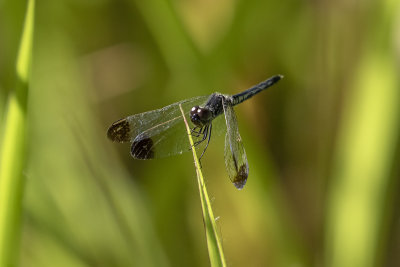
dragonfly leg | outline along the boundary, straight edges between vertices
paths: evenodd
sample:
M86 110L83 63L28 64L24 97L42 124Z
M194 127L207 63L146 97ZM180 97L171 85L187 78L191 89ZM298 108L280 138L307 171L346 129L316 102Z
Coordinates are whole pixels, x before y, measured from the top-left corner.
M196 137L198 137L202 134L203 128L201 128L197 126L195 126L195 127L191 129L191 134Z
M201 166L201 159L203 156L210 142L211 137L212 125L210 122L209 126L207 133L205 136L207 137L208 136L207 144L206 145L199 159L200 164Z
M196 133L191 135L197 137L200 137L201 134L203 134L203 139L195 142L193 145L190 149L192 149L198 145L206 139L206 135L208 131L208 126L210 125L207 125L207 126L199 128L199 127L197 127L197 126L192 129L192 132ZM197 128L198 128L200 129L198 131L194 130Z
M207 125L206 125L203 130L204 131L199 134L203 134L203 138L200 140L195 142L194 145L195 146L199 145L201 143L205 140L206 140L209 130L211 124Z

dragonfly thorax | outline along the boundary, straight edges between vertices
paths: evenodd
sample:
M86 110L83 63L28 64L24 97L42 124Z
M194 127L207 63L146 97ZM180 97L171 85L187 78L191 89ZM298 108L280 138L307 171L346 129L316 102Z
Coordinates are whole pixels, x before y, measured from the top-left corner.
M190 114L190 118L193 124L199 127L202 127L210 123L212 119L212 112L208 109L203 107L197 106L195 106L191 109Z

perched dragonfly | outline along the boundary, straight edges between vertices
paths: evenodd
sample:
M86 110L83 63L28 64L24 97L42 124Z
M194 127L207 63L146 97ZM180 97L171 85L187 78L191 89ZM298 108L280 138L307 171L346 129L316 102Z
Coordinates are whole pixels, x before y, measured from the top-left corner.
M240 93L233 95L226 95L219 93L214 93L208 96L202 96L184 100L159 109L129 116L113 123L108 130L107 134L109 139L115 142L131 142L131 154L133 158L144 160L163 157L180 154L191 149L179 105L180 105L188 118L193 123L192 136L196 138L195 147L206 141L205 147L200 157L201 158L206 150L210 141L213 124L213 120L224 113L226 126L225 147L224 153L226 169L230 179L237 189L242 189L247 180L249 170L247 158L241 137L238 130L238 126L236 117L233 107L248 99L271 86L280 80L284 76L276 75Z

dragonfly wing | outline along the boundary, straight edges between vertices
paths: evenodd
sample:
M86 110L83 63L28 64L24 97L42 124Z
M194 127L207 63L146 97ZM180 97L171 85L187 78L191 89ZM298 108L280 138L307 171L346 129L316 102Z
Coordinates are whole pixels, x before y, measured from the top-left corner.
M190 146L188 140L186 131L179 105L180 103L187 119L190 123L189 112L193 106L204 104L209 96L202 96L181 101L159 109L129 116L114 123L108 130L108 137L112 140L118 142L131 142L131 156L137 159L150 159L164 157L182 153L190 150Z
M247 181L249 169L246 155L243 143L240 135L238 130L238 126L236 116L234 111L232 105L231 106L228 98L223 101L223 106L227 129L225 139L225 152L224 150L225 162L226 168L230 179L237 189L242 189Z

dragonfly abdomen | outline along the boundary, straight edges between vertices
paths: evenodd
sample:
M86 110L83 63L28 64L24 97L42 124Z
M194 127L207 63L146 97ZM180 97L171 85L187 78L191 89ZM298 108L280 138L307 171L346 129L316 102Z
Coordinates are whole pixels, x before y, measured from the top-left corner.
M241 103L255 95L268 88L280 80L284 76L280 75L276 75L246 90L242 92L232 96L232 102L233 106Z

